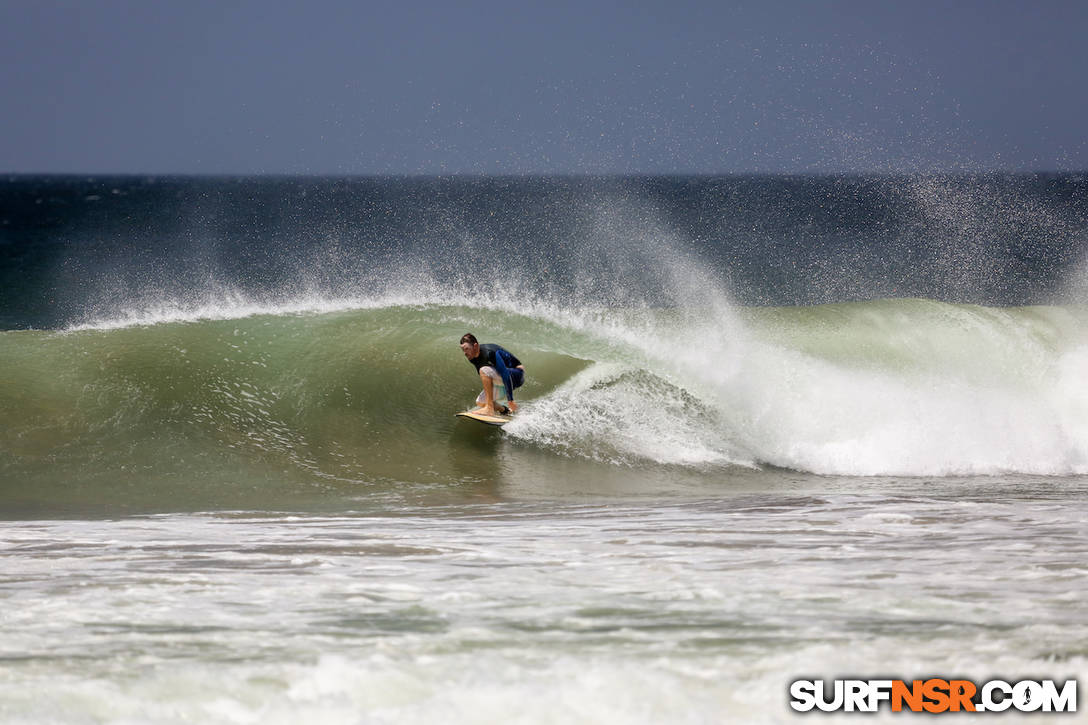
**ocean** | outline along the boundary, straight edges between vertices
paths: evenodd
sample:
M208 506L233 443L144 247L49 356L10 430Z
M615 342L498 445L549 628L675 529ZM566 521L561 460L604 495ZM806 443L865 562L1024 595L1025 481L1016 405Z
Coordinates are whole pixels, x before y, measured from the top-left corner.
M790 683L799 679L1088 679L1088 177L1083 174L663 177L0 177L0 723L658 723L783 722L807 718L790 708ZM457 347L465 331L509 348L528 369L516 418L501 430L453 417L475 401L480 381ZM876 721L911 718L884 707Z

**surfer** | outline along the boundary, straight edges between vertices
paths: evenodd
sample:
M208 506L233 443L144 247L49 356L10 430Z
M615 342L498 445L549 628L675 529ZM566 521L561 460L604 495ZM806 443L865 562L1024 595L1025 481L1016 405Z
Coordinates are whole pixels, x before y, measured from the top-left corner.
M486 415L496 415L494 386L501 384L505 390L508 408L504 406L500 412L504 414L517 411L517 406L513 399L513 390L524 383L525 369L519 360L511 353L497 344L480 344L474 334L468 333L460 339L460 346L466 358L472 363L479 373L483 386L483 391L478 397L476 402L478 407L474 412Z

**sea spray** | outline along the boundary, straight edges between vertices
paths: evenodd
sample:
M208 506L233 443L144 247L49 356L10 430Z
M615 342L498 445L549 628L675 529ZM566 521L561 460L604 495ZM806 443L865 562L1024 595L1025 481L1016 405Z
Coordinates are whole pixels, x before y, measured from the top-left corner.
M267 309L318 299L327 301L388 299L429 285L443 294L455 288L465 293L625 307L668 300L684 289L659 268L676 252L689 258L739 305L786 306L886 298L923 298L994 306L1066 303L1062 288L1083 262L1088 218L1088 186L1083 175L1023 175L712 177L409 178L357 179L12 178L1 185L0 323L6 328L54 328L141 316L141 310L193 310L228 298Z

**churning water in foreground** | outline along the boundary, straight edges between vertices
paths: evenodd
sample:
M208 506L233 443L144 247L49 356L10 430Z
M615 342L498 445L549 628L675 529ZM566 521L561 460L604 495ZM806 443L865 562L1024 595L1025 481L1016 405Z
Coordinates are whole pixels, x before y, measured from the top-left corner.
M787 681L805 676L892 675L908 678L937 672L985 681L995 676L1073 678L1087 675L1085 487L1027 479L980 487L976 482L932 483L903 494L889 481L872 492L743 494L665 501L506 503L401 508L380 514L305 515L217 514L160 515L112 521L23 521L5 526L2 541L5 604L1 712L7 722L501 722L769 722L787 719Z

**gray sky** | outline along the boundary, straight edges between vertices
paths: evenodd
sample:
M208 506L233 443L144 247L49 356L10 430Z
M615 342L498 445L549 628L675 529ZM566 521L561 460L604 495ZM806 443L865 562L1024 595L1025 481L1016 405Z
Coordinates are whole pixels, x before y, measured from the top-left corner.
M956 170L1088 170L1088 2L974 0L685 2L595 2L254 0L0 0L0 172L401 174L406 173L687 173Z

